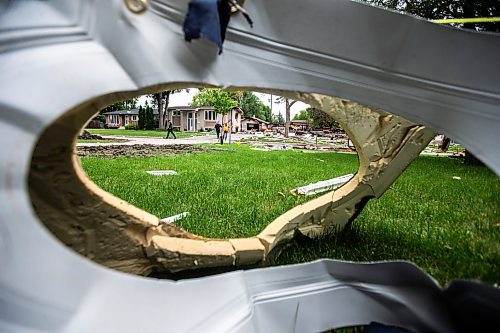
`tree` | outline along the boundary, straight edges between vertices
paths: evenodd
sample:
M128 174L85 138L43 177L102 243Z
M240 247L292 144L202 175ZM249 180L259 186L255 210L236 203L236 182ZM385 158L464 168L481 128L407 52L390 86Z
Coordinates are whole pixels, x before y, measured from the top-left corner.
M146 108L145 115L144 129L147 130L152 130L155 128L155 124L153 110L151 106L150 108L149 104Z
M249 91L244 91L241 96L239 101L239 105L243 112L245 117L250 117L254 116L261 119L266 120L269 116L265 113L267 113L269 109L253 92Z
M283 117L279 112L277 115L273 115L271 121L272 124L277 125L282 125L286 122L285 121Z
M143 107L141 106L139 107L138 116L138 127L141 131L142 130L145 128L145 112Z
M245 117L256 117L270 122L270 112L271 112L270 108L261 101L253 92L249 91L244 91L241 96L238 103Z
M500 16L500 1L496 0L404 0L363 0L369 3L415 15L428 19L464 18L485 17L496 17ZM479 31L485 31L500 32L500 22L485 22L483 23L475 23L457 24L456 26L460 28L473 29Z
M315 108L309 108L308 107L307 112L309 116L312 120L311 125L311 127L316 128L330 128L328 129L336 128L340 128L340 126L332 117L322 110Z
M137 107L138 97L135 98L118 102L114 104L110 105L103 109L99 112L101 114L114 111L123 110L129 110Z
M272 120L272 112L270 107L266 105L263 105L262 112L262 118L260 119L266 120L264 121L271 122Z
M303 110L302 109L299 113L294 116L293 120L306 120L311 124L313 121L313 119L309 113L307 109Z
M237 105L237 101L233 99L230 93L221 90L217 88L207 88L202 90L201 90L196 94L193 97L191 104L191 106L213 106L216 113L225 114Z
M147 95L148 98L152 105L157 107L159 116L159 120L158 127L162 130L166 129L167 120L171 120L171 116L168 112L169 101L171 94L178 93L184 91L184 90L189 91L188 87L186 89L182 89L168 90L154 94Z
M289 137L290 117L290 113L291 107L298 101L291 99L289 99L285 97L277 97L276 102L277 104L285 102L285 137Z
M364 0L366 2L392 9L405 12L428 19L464 18L485 17L496 17L500 16L500 0L483 0L479 1L475 0ZM485 22L481 23L476 23L456 24L458 28L472 29L478 31L500 32L500 22ZM466 164L483 164L466 149L465 152L465 160ZM444 149L449 142L450 138L443 137L443 144L441 148Z

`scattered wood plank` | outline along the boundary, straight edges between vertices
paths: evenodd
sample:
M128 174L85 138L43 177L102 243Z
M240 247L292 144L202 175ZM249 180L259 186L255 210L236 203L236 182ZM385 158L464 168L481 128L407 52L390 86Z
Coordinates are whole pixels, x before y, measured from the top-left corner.
M168 224L172 223L181 219L189 215L189 212L184 212L173 216L161 219L161 222Z
M175 175L178 173L174 170L153 170L149 171L146 171L147 173L155 176L171 175Z
M355 175L352 174L349 174L342 176L331 179L318 182L294 189L293 188L290 192L295 195L302 195L309 196L328 191L332 190L341 186L348 181Z

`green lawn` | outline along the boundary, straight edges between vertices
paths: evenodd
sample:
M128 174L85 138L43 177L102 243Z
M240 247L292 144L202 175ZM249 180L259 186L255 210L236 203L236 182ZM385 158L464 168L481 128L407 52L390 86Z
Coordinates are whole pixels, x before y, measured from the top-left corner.
M379 200L371 200L353 224L337 237L313 242L296 242L282 253L274 264L294 263L323 258L363 261L392 260L400 259L414 262L443 284L455 278L476 279L489 283L499 283L500 276L500 179L485 167L464 166L459 159L420 156ZM310 198L292 196L289 191L295 187L355 172L357 168L357 156L353 154L327 153L306 154L296 150L263 152L250 150L248 146L224 146L227 151L180 155L169 157L102 159L82 158L82 165L92 179L104 189L161 218L188 211L190 216L175 223L191 232L209 237L243 237L257 234L270 222L285 211ZM179 175L157 177L146 174L145 170L164 170L175 169ZM457 175L461 180L452 179Z
M89 133L97 135L112 136L132 136L155 137L165 137L168 131L154 130L137 130L115 129L86 129ZM177 138L184 138L209 134L208 132L175 132Z

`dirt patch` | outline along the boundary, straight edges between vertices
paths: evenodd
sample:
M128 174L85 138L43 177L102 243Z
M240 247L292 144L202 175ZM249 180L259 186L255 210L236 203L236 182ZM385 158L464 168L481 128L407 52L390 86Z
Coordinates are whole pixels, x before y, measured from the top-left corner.
M158 145L136 144L134 145L110 145L88 146L77 146L77 152L78 156L83 157L115 158L120 156L131 157L148 157L166 155L171 155L187 153L195 153L213 151L215 150L202 147L184 144L180 145Z
M85 140L106 140L106 139L98 135L92 134L85 130L83 130L81 134L78 137L78 139Z

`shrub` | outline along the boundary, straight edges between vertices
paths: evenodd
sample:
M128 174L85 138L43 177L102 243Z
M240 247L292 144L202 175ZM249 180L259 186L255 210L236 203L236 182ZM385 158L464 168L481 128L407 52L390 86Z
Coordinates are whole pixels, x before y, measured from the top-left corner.
M128 130L139 130L139 128L138 124L129 124L125 126L125 129Z

